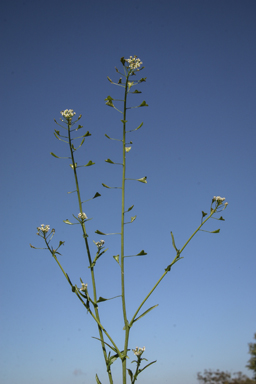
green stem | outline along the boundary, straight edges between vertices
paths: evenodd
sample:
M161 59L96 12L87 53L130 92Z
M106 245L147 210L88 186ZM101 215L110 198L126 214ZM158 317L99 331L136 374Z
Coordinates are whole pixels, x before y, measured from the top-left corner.
M133 324L136 317L140 310L147 300L151 295L162 280L165 276L171 269L172 266L180 259L180 255L185 248L192 239L201 228L212 216L216 211L217 209L218 208L214 209L213 209L209 215L200 225L196 230L190 237L181 249L182 250L178 251L174 259L170 265L168 266L163 274L154 286L149 293L142 302L139 306L130 322L129 326L130 328Z
M71 140L71 125L72 127L71 120L68 123L68 134L69 144L72 162L75 180L78 200L80 213L82 214L83 212L82 207L82 203L79 186L74 157L72 145ZM94 307L95 315L97 320L100 339L106 366L107 366L108 360L107 352L105 347L103 334L102 329L99 324L100 324L100 318L98 308ZM89 262L89 266L90 264L91 266L92 262L88 241L87 238L88 236L86 232L86 230L84 222L82 222L81 225L86 248ZM90 268L91 272L91 277L93 289L93 294L95 304L97 302L96 281L95 282L94 268L92 267ZM110 384L113 384L113 381L110 366L108 369L108 375Z
M104 332L112 344L120 358L122 358L123 355L122 354L106 330L100 322L100 321L99 317L95 316L92 311L91 311L77 292L77 288L73 291L74 286L72 284L68 276L61 265L55 254L55 251L50 248L48 243L45 237L45 242L49 251L50 251L55 260L66 278L72 288L72 291L75 292L80 301L81 301L86 308L87 310L97 323L101 331L102 330Z
M122 180L122 201L121 224L121 280L122 302L123 315L125 331L124 352L124 356L122 360L122 368L123 384L126 384L126 359L128 346L129 332L130 328L128 323L126 311L125 294L124 268L124 227L125 205L125 182L126 160L126 153L125 149L126 139L126 114L127 106L126 108L127 98L127 90L128 86L129 72L126 77L125 94L124 98L123 121L123 162L122 167L123 165Z
M137 365L136 369L132 382L132 384L135 384L135 382L137 379L139 372L139 368L141 364L141 358L142 357L138 356L137 361Z

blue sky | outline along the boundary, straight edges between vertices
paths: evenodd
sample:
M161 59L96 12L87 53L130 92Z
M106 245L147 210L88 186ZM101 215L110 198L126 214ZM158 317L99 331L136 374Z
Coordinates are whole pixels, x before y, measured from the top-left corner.
M142 129L131 134L132 148L127 157L127 176L133 178L148 177L148 184L133 182L127 183L126 204L135 206L132 212L138 217L133 224L126 226L125 254L138 253L142 248L149 254L144 257L126 259L128 314L130 318L140 303L175 255L171 242L170 230L174 233L178 249L182 246L200 223L202 209L208 213L213 195L225 196L230 206L223 214L225 222L211 220L206 230L222 229L219 234L199 233L183 253L184 259L175 265L149 300L145 308L160 304L133 327L129 348L146 346L145 358L158 361L139 377L141 384L167 383L182 384L195 384L197 372L207 369L218 369L251 374L245 367L249 358L248 345L256 331L255 290L256 286L255 223L256 65L256 1L160 1L52 1L5 1L1 9L1 151L2 209L1 240L1 366L0 381L4 384L76 384L93 383L97 372L103 384L107 381L99 343L90 336L98 336L95 324L74 296L52 257L45 251L35 251L28 245L43 246L36 234L36 227L44 222L56 230L55 241L64 240L61 262L74 284L79 284L80 276L90 287L89 272L79 228L65 225L62 221L79 212L75 196L66 193L75 189L72 173L67 161L52 158L50 151L64 157L69 149L56 140L53 134L61 109L72 108L83 115L81 122L91 135L76 157L80 165L94 160L94 166L81 169L79 174L84 200L92 197L97 190L102 196L84 205L84 210L91 219L87 227L91 247L96 250L93 241L101 238L93 232L98 229L104 232L118 232L120 227L120 191L103 189L101 183L120 185L120 169L103 161L108 158L120 162L121 149L117 142L110 141L104 135L121 138L120 114L105 105L105 97L123 98L120 89L108 83L107 76L118 81L114 66L121 68L120 58L138 55L145 67L142 73L148 80L139 87L143 94L131 96L130 102L133 106L145 99L150 107L129 111L128 119L131 129L144 122ZM109 251L100 259L96 269L99 296L112 297L120 293L118 264L112 258L120 249L118 236L105 237ZM100 304L102 320L121 348L123 337L120 299ZM119 383L120 365L117 361L113 366L114 382Z

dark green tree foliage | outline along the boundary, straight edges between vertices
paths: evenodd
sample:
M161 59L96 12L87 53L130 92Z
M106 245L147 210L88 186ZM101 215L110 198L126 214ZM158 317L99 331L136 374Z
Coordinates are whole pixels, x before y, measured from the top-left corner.
M256 380L256 343L249 343L249 353L251 356L246 367L254 372L253 375L253 379ZM254 339L256 340L256 332L254 335Z
M226 371L227 372L217 370L215 371L209 370L205 370L203 374L200 371L197 375L197 378L200 384L256 384L256 381L253 380L242 374L242 372L239 372L232 374Z

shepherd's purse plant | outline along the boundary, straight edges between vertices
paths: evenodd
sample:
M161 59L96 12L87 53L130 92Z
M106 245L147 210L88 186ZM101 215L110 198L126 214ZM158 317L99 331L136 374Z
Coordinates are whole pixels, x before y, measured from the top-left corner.
M175 256L171 263L165 267L160 278L156 280L151 289L141 303L137 303L137 308L133 314L127 314L125 278L125 260L126 256L124 246L125 228L127 214L131 212L134 206L127 207L125 201L127 180L131 180L126 177L126 169L127 155L132 147L132 142L127 140L127 133L135 132L142 127L143 123L131 130L127 130L127 109L147 107L147 102L143 101L137 106L128 107L128 96L142 93L136 88L147 79L138 76L143 69L141 60L136 56L131 56L127 59L121 58L122 72L115 68L119 78L116 82L107 77L110 83L121 88L123 92L123 99L113 99L110 95L105 99L106 105L116 110L121 116L120 138L112 138L105 134L107 139L117 141L117 145L122 145L122 157L120 163L116 163L109 158L105 160L109 164L119 164L122 168L122 177L120 189L121 193L121 229L119 234L120 244L120 254L113 256L113 262L118 263L120 276L120 289L116 297L121 297L123 322L120 327L124 329L124 341L120 347L115 340L115 336L108 333L106 324L102 323L100 316L100 303L107 300L97 294L95 269L101 267L99 259L107 250L104 240L91 241L86 226L88 219L83 207L86 202L82 201L78 175L78 168L91 166L95 164L91 159L84 165L78 165L75 159L76 152L92 134L88 131L80 136L76 135L83 127L78 123L83 115L81 115L75 120L76 111L69 109L61 111L61 124L54 120L61 129L55 129L54 134L57 139L67 144L69 148L69 156L65 157L71 161L70 165L73 171L75 184L74 192L77 196L78 206L78 213L74 216L74 223L64 219L65 224L71 225L78 224L81 229L90 273L91 283L87 282L88 276L80 276L80 287L72 283L69 276L62 266L59 260L59 250L65 241L60 241L56 247L52 246L51 242L55 233L55 229L51 229L49 225L42 224L37 227L37 235L42 238L45 244L45 248L37 248L30 244L31 248L48 250L58 265L76 297L84 307L86 312L90 315L95 322L98 329L98 339L100 343L105 364L108 380L110 384L114 383L111 366L115 361L120 360L122 367L122 378L116 379L116 383L126 384L128 377L131 384L135 383L142 372L157 361L148 362L144 355L146 347L137 347L129 348L129 337L134 323L154 309L157 305L145 309L144 305L166 275L171 271L174 264L183 258L181 254L192 239L202 228L209 219L214 218L218 220L224 220L222 216L216 218L215 214L225 210L228 204L221 196L214 196L211 200L209 215L203 211L200 224L181 248L177 248L173 234L171 231L172 244L175 251ZM135 363L133 370L127 367L127 360L131 349L136 358L130 363ZM133 180L146 184L148 178L144 176ZM96 230L96 234L105 237L107 233ZM136 256L143 256L147 253L142 249ZM96 384L102 383L96 373ZM92 199L100 197L100 193L96 192ZM129 222L133 222L137 216L132 216ZM102 184L104 188L111 189L108 185ZM75 145L77 139L81 141L79 145ZM62 158L54 154L50 154L56 158ZM209 233L219 233L218 229Z

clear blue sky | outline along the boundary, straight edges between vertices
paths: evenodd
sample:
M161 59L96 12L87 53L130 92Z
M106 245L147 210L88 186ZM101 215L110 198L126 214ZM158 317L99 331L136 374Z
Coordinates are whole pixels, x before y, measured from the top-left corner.
M96 229L106 232L118 232L120 227L120 191L103 189L101 183L120 185L120 168L103 162L108 158L118 162L121 155L120 146L103 136L120 137L120 114L105 105L104 98L108 95L122 99L122 93L107 81L107 77L118 79L114 66L121 68L120 56L138 55L145 67L142 73L148 80L139 87L143 94L133 96L133 105L145 99L150 107L130 111L128 118L131 129L144 122L144 127L130 135L133 145L128 157L128 178L148 176L148 185L132 182L127 187L127 206L134 204L133 214L137 215L136 221L127 227L126 254L136 253L143 249L149 254L145 257L127 259L127 274L128 318L132 315L140 302L175 256L171 243L170 230L174 233L179 249L200 223L202 209L208 213L212 195L224 196L230 204L224 214L225 222L212 220L206 230L221 228L220 234L199 233L184 252L184 259L176 264L150 299L145 309L155 304L160 305L133 327L129 348L146 346L145 358L158 361L140 376L140 384L197 384L196 373L205 369L218 369L251 374L245 367L249 358L248 345L256 331L255 179L256 111L256 4L255 0L121 1L5 1L1 8L1 196L1 363L0 383L5 384L94 384L96 371L103 384L107 383L99 342L90 337L98 335L95 324L74 296L52 257L45 251L35 251L28 245L43 246L35 228L43 222L56 230L55 241L65 240L61 260L73 283L79 284L80 277L90 285L89 272L79 228L65 225L62 221L79 212L75 196L66 194L75 188L71 169L66 161L52 158L50 151L64 157L69 149L56 140L53 134L60 111L70 107L83 116L82 123L91 134L77 157L81 165L93 160L96 165L79 170L80 182L85 201L99 191L103 196L86 204L83 209L93 220L88 223L89 241L99 240ZM118 266L111 256L119 253L119 237L108 236L104 239L109 250L97 264L98 295L111 298L120 292ZM100 304L102 320L121 348L123 336L120 299ZM120 362L113 365L115 383L119 383Z

